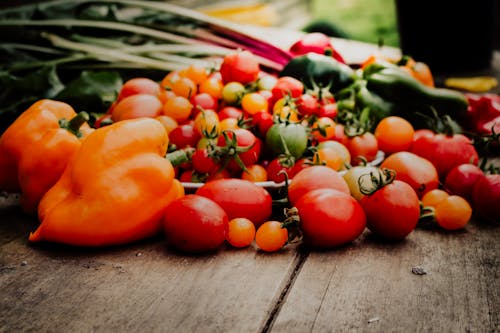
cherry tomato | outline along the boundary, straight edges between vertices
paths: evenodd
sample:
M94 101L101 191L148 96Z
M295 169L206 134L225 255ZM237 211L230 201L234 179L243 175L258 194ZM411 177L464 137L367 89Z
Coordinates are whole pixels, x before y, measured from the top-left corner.
M375 129L374 134L378 142L378 148L388 155L396 152L409 150L413 141L414 129L411 123L405 119L397 116L388 116L390 117L383 118L377 125Z
M395 179L393 182L380 188L370 195L364 196L360 202L366 214L367 220L367 227L375 234L390 240L401 240L408 236L415 228L418 222L420 214L420 203L417 194L409 184Z
M171 117L165 115L161 115L154 118L156 119L159 121L160 121L167 131L167 133L169 133L175 128L178 126L178 122L174 119Z
M196 194L204 196L211 199L219 204L226 212L229 218L244 217L252 221L257 227L270 217L272 210L272 199L270 194L263 188L250 181L236 178L224 179L213 180L206 183L196 191Z
M379 149L378 146L378 142L374 135L374 134L367 132L361 135L347 138L346 146L351 154L351 158L353 165L357 165L361 162L360 158L364 158L368 162L373 161L376 157Z
M148 94L153 95L157 97L164 102L164 98L165 90L155 81L151 79L143 77L138 77L127 80L124 84L121 89L117 98L117 102L129 96L137 94Z
M283 166L280 160L280 158L276 158L269 162L269 163L266 169L267 173L267 180L272 181L276 183L280 183L285 181L286 179L285 172L288 176L289 175L292 167ZM287 177L290 178L290 176Z
M193 106L187 97L180 96L175 96L175 97L168 99L163 106L163 114L164 114L173 118L178 122L183 122L187 120L190 116L192 112Z
M226 236L226 241L234 247L240 248L249 246L253 241L255 237L256 232L255 225L249 219L243 218L234 218L229 221L228 228L228 232Z
M304 243L315 248L331 248L343 245L353 241L361 235L365 228L366 224L366 216L360 204L350 195L334 189L326 188L321 188L306 193L299 199L295 206L298 210Z
M284 97L289 96L293 98L297 98L301 96L304 90L304 86L302 82L295 78L288 76L285 76L278 78L276 83L274 87L272 88L273 100L277 101L278 100Z
M435 207L434 215L437 223L443 228L447 230L455 230L464 228L469 221L472 215L472 209L468 202L463 198L459 196L455 195L450 195L438 203Z
M193 64L189 66L188 66L183 73L185 77L189 78L192 81L196 84L199 84L203 82L208 79L208 74L207 67L206 69L203 65L197 64Z
M426 207L434 207L434 208L443 200L450 196L450 194L443 190L439 189L434 189L427 192L422 196L421 201L423 206Z
M347 165L351 165L351 156L349 151L346 146L341 143L337 141L331 140L326 140L328 141L323 141L318 144L317 148L320 150L324 148L326 148L334 150L337 156L341 158L342 164L339 169L340 170L345 170Z
M227 83L233 81L246 84L257 81L260 70L259 62L258 61L254 54L249 51L238 51L225 56L220 68L220 72L223 82Z
M199 92L202 93L206 93L213 97L217 99L221 99L222 97L223 84L222 79L216 76L211 76L208 78L199 85Z
M387 168L396 171L396 179L406 182L414 189L420 199L428 191L438 188L439 184L438 174L436 169L432 163L426 159L410 152L404 151L394 153L386 158L380 165L381 168Z
M172 130L169 134L170 143L176 145L177 149L183 148L187 146L196 147L197 143L200 139L200 135L195 129L193 125L187 124L182 124Z
M209 94L207 93L200 93L193 95L190 100L191 103L193 107L193 115L196 116L200 110L218 110L219 106L218 104L218 100Z
M206 135L210 137L216 137L219 133L219 121L218 114L214 110L209 109L203 110L198 113L194 119L194 127L197 132L201 135Z
M247 170L242 172L241 177L243 179L248 180L254 182L262 182L266 181L268 176L266 168L258 164L252 164L254 165L247 166Z
M190 79L186 77L181 77L173 83L171 87L171 91L175 93L175 95L184 97L188 99L197 94L197 89L198 91L197 85Z
M318 111L318 116L321 117L325 117L333 119L338 115L338 111L337 106L335 103L321 103L320 107Z
M239 104L242 98L246 91L244 85L239 82L237 82L231 81L224 85L222 89L222 98L225 103L229 105L235 105Z
M124 98L116 104L111 115L112 120L116 122L118 121L143 117L148 117L153 118L159 116L162 112L162 108L163 106L160 100L156 96L148 94L135 94Z
M218 169L219 165L214 159L209 156L208 150L205 148L203 149L196 149L193 153L191 157L192 165L195 171L202 173L213 173Z
M335 124L334 120L328 117L320 117L311 125L311 132L314 139L319 142L330 140L335 136Z
M361 192L360 186L360 182L365 178L361 178L362 176L365 177L371 173L375 175L379 174L379 168L374 166L364 165L359 165L351 168L347 170L343 176L344 179L348 185L351 194L358 202L366 195Z
M246 129L240 128L239 128L222 133L227 133L227 137L230 142L229 144L231 145L234 137L236 141L236 147L232 147L231 151L239 149L244 149L247 150L236 154L245 166L248 166L254 164L259 160L261 148L261 143L259 139L250 131ZM233 156L229 156L231 159L227 166L228 170L237 171L241 170L241 168L235 160ZM224 135L219 135L217 142L217 147L228 147L228 143Z
M288 233L287 229L282 227L282 223L278 221L266 221L258 228L255 237L255 241L258 248L266 252L274 252L280 250L286 243L288 239Z
M242 109L248 113L248 114L253 115L260 112L267 112L268 108L268 101L264 96L257 92L253 92L251 93L247 93L242 97L241 102Z
M273 116L269 113L266 111L262 111L264 112L259 112L253 115L252 120L252 125L256 127L258 130L258 132L262 138L265 138L269 129L274 125Z
M218 111L218 113L219 119L222 120L227 118L231 118L238 119L243 117L243 111L240 109L236 107L230 106L226 106L222 108Z
M308 139L306 128L302 125L297 123L292 123L288 124L284 123L276 123L270 127L266 135L266 142L268 146L274 153L277 156L281 154L288 154L292 156L296 159L299 159L304 153L307 147Z
M188 194L171 202L167 207L163 219L163 228L169 245L176 249L184 252L197 253L216 250L225 241L228 224L228 216L218 204L208 198L194 194Z
M471 164L465 163L467 164L461 164L456 166L449 171L445 179L444 184L444 188L448 190L451 193L462 197L471 202L472 198L472 191L475 184L479 178L483 176L483 172L478 166Z
M298 110L301 115L302 116L317 115L319 111L319 104L318 99L314 96L308 93L304 93L297 98L296 103Z
M318 148L313 159L317 159L321 163L330 168L338 172L344 165L342 158L336 150L331 148L327 146L323 146Z
M308 192L316 189L325 188L335 189L346 194L350 194L349 188L346 182L340 174L334 170L325 166L319 165L313 165L303 169L296 174L293 179L288 188L288 197L292 205L295 205L302 196Z

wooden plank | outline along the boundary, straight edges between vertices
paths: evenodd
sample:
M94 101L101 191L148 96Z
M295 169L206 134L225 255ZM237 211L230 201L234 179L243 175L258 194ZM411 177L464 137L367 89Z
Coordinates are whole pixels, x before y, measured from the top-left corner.
M43 332L106 332L115 331L138 332L230 332L234 331L251 332L259 331L266 323L296 266L299 257L292 246L274 254L260 253L254 246L242 250L222 248L217 252L201 256L191 256L176 253L169 249L162 236L142 242L126 246L102 249L84 249L46 244L36 246L28 244L25 235L0 244L0 332L38 331ZM2 224L22 224L22 218L2 219Z
M303 266L272 327L272 332L324 332L347 331L406 332L491 332L500 330L499 315L500 311L499 284L498 280L500 247L498 241L500 234L499 226L471 223L463 232L445 232L435 229L416 229L405 242L390 244L379 241L366 232L362 238L346 248L324 252L312 252ZM412 267L422 267L428 274L420 275L412 273Z

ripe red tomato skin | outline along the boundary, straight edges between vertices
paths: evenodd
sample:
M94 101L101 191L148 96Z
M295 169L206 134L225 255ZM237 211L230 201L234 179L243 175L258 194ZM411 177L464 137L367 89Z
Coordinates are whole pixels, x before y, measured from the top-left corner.
M187 124L182 124L172 130L169 134L169 138L171 143L176 145L178 150L188 146L195 147L200 138L199 133L195 130L193 125Z
M465 199L470 203L472 202L472 192L475 184L479 178L483 176L483 172L478 166L471 164L465 163L456 166L449 171L445 179L444 184L444 188L449 192L453 194L461 196Z
M326 166L320 165L314 165L303 169L295 174L291 183L288 188L288 197L292 205L295 205L301 197L310 191L321 188L326 188L335 189L350 195L350 190L348 185L342 176L334 170Z
M221 207L213 201L205 197L193 194L189 194L171 202L167 207L162 221L165 234L169 245L180 251L192 253L198 253L216 250L224 242L228 227L228 219L227 215Z
M220 72L222 79L224 83L233 82L239 82L243 84L246 84L257 80L260 70L259 63L256 58L254 54L249 51L238 51L225 56L220 68Z
M280 174L282 171L287 173L289 179L291 172L291 168L281 165L279 158L276 158L269 162L269 163L266 169L267 173L267 180L272 181L276 183L280 183L285 181L286 179L284 174Z
M500 202L500 174L487 174L479 178L474 186L472 193L472 205L475 211L482 217L490 221L498 223L500 220L500 209L497 207Z
M273 96L272 100L276 101L285 96L289 95L294 98L297 98L302 95L304 88L303 83L297 79L289 76L283 76L278 79L275 85L271 91Z
M409 184L395 179L394 181L373 193L362 198L360 202L367 216L367 227L375 234L389 240L396 241L402 240L410 234L415 228L418 222L420 211L420 206L417 194Z
M208 151L205 147L204 149L197 149L191 157L192 165L195 170L200 173L211 173L217 170L218 166L214 159L212 159L209 155Z
M148 94L156 96L159 96L161 92L161 86L156 82L151 79L143 77L137 77L129 79L125 82L120 90L119 94L116 101L119 101L126 97L136 94Z
M352 196L334 189L324 188L314 190L307 193L299 199L295 206L298 210L303 235L304 243L314 248L326 249L341 246L353 241L364 231L366 224L366 216L361 206Z
M250 181L236 178L227 178L210 181L206 183L196 191L196 194L206 197L218 203L226 212L230 220L239 217L244 217L250 220L258 227L270 217L272 212L272 199L270 194L263 188Z
M432 135L427 132L422 132L416 131L417 139L413 139L411 150L414 153L431 161L435 166L438 172L440 179L444 180L448 172L457 165L465 163L477 164L479 159L478 154L469 138L461 134L455 134L451 136L443 134L436 134Z

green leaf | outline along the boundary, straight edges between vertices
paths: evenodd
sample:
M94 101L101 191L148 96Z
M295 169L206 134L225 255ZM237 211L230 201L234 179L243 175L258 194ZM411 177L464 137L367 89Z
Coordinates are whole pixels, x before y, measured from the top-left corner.
M123 84L122 78L118 72L110 71L83 71L79 77L69 82L64 90L60 91L55 97L55 99L63 101L73 106L77 111L84 110L96 113L104 112L116 99Z

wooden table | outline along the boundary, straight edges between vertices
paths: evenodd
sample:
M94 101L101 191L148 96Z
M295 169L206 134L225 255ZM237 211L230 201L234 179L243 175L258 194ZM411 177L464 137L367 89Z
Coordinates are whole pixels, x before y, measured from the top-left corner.
M22 213L16 196L0 196L0 332L303 332L500 332L499 225L473 220L463 231L445 232L435 228L419 227L402 242L389 243L378 240L367 231L354 243L339 249L321 252L308 250L298 245L287 246L281 251L271 254L259 252L255 246L240 250L224 247L215 253L198 256L181 255L170 250L162 236L125 246L100 249L74 248L51 244L28 244L27 237L39 222ZM355 57L372 51L373 47L354 42L338 40L339 49ZM500 78L500 53L496 53L493 67L489 72Z

